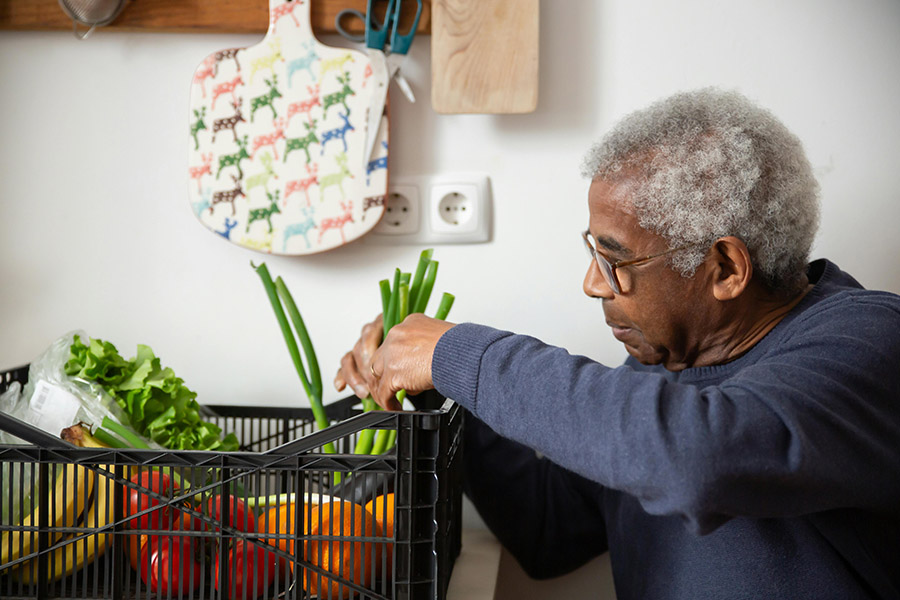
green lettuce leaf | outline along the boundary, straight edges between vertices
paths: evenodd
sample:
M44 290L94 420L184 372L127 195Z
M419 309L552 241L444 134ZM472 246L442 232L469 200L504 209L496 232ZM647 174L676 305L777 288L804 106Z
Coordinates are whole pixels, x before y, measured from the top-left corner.
M127 414L131 425L137 432L167 448L182 450L212 450L233 451L238 449L240 443L232 433L222 438L221 429L214 424L203 421L194 391L190 390L171 368L163 367L151 348L145 345L138 345L136 356L130 360L124 359L113 344L99 339L89 339L86 344L76 334L64 369L67 375L95 382L105 389Z

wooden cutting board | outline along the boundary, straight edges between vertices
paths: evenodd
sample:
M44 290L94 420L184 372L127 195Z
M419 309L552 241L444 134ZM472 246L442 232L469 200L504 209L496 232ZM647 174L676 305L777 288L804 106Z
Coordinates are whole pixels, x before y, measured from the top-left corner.
M208 230L235 244L265 253L289 255L310 254L329 250L354 240L371 230L383 215L387 184L388 117L383 116L377 133L377 150L371 161L364 156L367 136L367 114L373 90L371 62L366 52L327 46L315 39L310 23L310 0L269 0L269 29L262 42L252 47L224 49L206 56L192 78L190 106L191 113L188 162L189 196L194 214Z
M539 0L432 0L432 105L436 112L446 114L469 113L527 113L536 110L538 96Z

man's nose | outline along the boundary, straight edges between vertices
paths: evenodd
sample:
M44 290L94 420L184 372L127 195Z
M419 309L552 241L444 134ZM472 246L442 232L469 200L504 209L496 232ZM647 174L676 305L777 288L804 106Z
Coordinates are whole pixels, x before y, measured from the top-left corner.
M586 295L592 298L598 298L611 299L615 295L611 287L601 272L595 260L591 260L583 282L583 290Z

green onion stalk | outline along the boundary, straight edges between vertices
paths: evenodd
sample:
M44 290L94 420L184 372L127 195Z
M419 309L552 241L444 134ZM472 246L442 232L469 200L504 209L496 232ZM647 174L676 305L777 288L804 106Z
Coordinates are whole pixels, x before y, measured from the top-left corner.
M271 304L296 371L309 401L317 427L322 430L331 425L322 404L322 383L321 374L315 352L310 337L300 313L286 285L280 276L273 282L264 262L257 266L252 264L262 282ZM327 443L322 450L327 453L336 453L333 443ZM299 347L288 322L288 315L300 341ZM309 371L309 378L301 356L300 347L302 347ZM335 473L336 478L340 475Z
M100 427L95 431L94 435L98 440L107 445L114 448L132 448L149 449L150 447L141 436L135 433L129 428L108 417L104 417Z
M411 313L424 313L426 309L435 283L439 262L433 259L433 249L426 249L421 252L414 274L402 273L399 268L394 270L393 285L386 279L378 282L382 301L383 333L384 339L392 327L401 322ZM374 430L365 430L360 434L354 453L359 454L382 454L392 448L396 441L396 429L381 429L376 434ZM446 319L455 298L451 293L444 293L435 317L442 320ZM364 411L380 409L370 396L362 401ZM407 394L405 390L400 390L395 397L402 404Z

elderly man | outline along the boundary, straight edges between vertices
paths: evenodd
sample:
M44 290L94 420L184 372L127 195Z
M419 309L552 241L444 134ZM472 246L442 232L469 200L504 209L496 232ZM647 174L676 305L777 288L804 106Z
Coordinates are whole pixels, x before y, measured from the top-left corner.
M585 157L584 174L590 178L588 230L582 234L591 257L583 292L601 301L606 322L631 356L615 369L525 336L470 323L454 325L414 315L393 329L376 352L380 328L368 325L353 352L344 357L336 383L364 394L369 389L380 406L398 408L393 394L401 388L416 392L433 387L471 411L466 440L467 491L487 524L531 576L557 576L609 550L619 599L846 598L900 598L900 296L865 289L829 260L807 261L817 224L817 186L799 141L776 118L738 94L707 89L673 96L624 119Z

